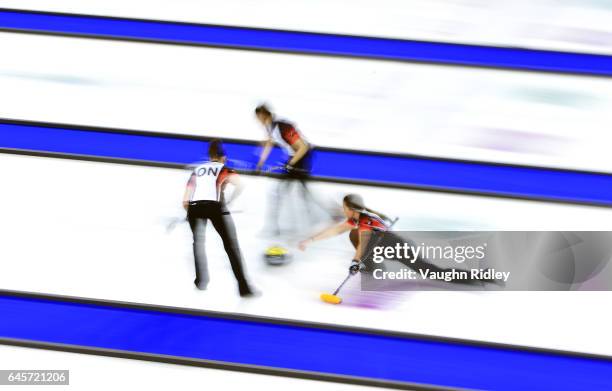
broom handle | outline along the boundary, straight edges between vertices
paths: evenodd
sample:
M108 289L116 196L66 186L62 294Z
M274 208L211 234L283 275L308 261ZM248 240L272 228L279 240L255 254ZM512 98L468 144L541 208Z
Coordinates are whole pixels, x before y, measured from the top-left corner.
M337 295L337 294L345 284L351 277L352 275L350 271L349 273L342 283L340 285L334 292L333 295ZM389 229L391 229L399 219L397 216L392 222L389 227ZM370 254L374 246L371 246L370 251L364 258L367 258Z
M334 292L333 295L335 296L350 278L353 275L350 272L349 273L342 283L340 285Z

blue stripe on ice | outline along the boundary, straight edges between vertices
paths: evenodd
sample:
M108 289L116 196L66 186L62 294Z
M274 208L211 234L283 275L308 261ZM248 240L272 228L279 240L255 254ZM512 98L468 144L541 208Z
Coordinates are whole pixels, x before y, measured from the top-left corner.
M612 72L612 56L582 53L571 53L517 48L468 45L340 35L221 26L124 19L93 16L68 15L0 9L0 29L111 38L236 48L311 54L346 56L362 58L492 67L526 70L548 71L611 76Z
M538 168L499 165L488 163L444 160L421 157L391 156L352 151L317 150L314 155L313 176L320 178L353 181L361 183L377 183L395 186L466 192L474 192L495 195L550 200L612 205L612 175ZM207 141L166 135L133 134L66 128L59 126L46 126L6 123L0 122L0 148L91 156L105 158L139 160L162 163L188 164L203 159L207 146ZM227 142L226 147L229 157L234 160L255 163L257 147L251 144ZM273 161L282 159L280 150L275 150L269 160Z
M366 334L357 330L335 331L317 327L281 325L253 320L241 320L210 317L205 315L185 315L152 310L117 308L100 305L49 301L41 299L17 298L0 295L0 337L6 338L162 355L184 358L210 360L233 363L365 378L375 380L415 383L471 389L504 390L597 390L612 389L612 360L575 357L483 346Z

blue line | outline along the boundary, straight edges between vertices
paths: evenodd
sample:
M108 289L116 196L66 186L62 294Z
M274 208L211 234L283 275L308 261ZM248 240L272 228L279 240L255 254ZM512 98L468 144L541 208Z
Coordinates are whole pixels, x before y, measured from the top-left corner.
M313 176L327 179L356 181L364 183L379 183L400 186L466 192L475 192L495 195L607 205L612 205L612 175L538 168L508 166L485 163L441 160L422 157L407 157L370 154L366 152L314 150ZM189 164L206 158L207 141L165 135L133 134L64 128L59 125L53 127L0 122L0 148L91 156L105 158L139 160L162 163ZM226 147L230 159L255 164L259 148L250 144L227 142ZM281 151L277 149L271 154L270 161L280 161L284 159Z
M88 16L4 10L0 9L0 29L7 29L62 34L165 42L179 44L192 44L247 49L379 59L515 69L612 76L612 56L581 53L570 53L528 49L427 42L300 32L165 22Z
M101 305L60 302L37 299L0 296L0 337L25 340L197 359L357 377L380 380L474 389L501 390L612 390L612 361L602 359L575 357L446 342L421 340L413 338L365 334L358 331L334 331L321 328L284 325L262 322L208 317L204 315L185 315L152 310L119 308Z

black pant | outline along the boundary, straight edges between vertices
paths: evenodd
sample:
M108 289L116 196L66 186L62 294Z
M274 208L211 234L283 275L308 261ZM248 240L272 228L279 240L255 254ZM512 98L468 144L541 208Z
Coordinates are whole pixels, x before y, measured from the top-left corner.
M250 288L245 276L241 252L238 244L235 227L231 216L222 203L215 201L196 201L189 204L187 217L193 234L193 246L195 262L196 275L195 284L201 289L206 289L210 279L204 245L207 221L210 220L223 241L224 248L227 254L241 294L250 293Z

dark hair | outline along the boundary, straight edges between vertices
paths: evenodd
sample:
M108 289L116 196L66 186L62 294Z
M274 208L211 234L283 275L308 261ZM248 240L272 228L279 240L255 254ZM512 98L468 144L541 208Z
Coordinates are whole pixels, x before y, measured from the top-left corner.
M365 210L365 205L363 199L360 195L356 194L347 194L343 199L343 203L347 205L350 209L361 211L361 210Z
M210 159L217 159L221 158L226 157L226 155L224 147L220 139L214 139L210 141L208 150Z
M379 216L385 220L390 221L392 220L389 217L381 213L366 207L363 198L358 194L347 194L343 199L343 203L348 207L353 210L360 212L368 212Z
M262 114L266 116L272 116L272 113L269 109L265 104L260 104L262 105L257 106L255 110L255 114L258 115Z

